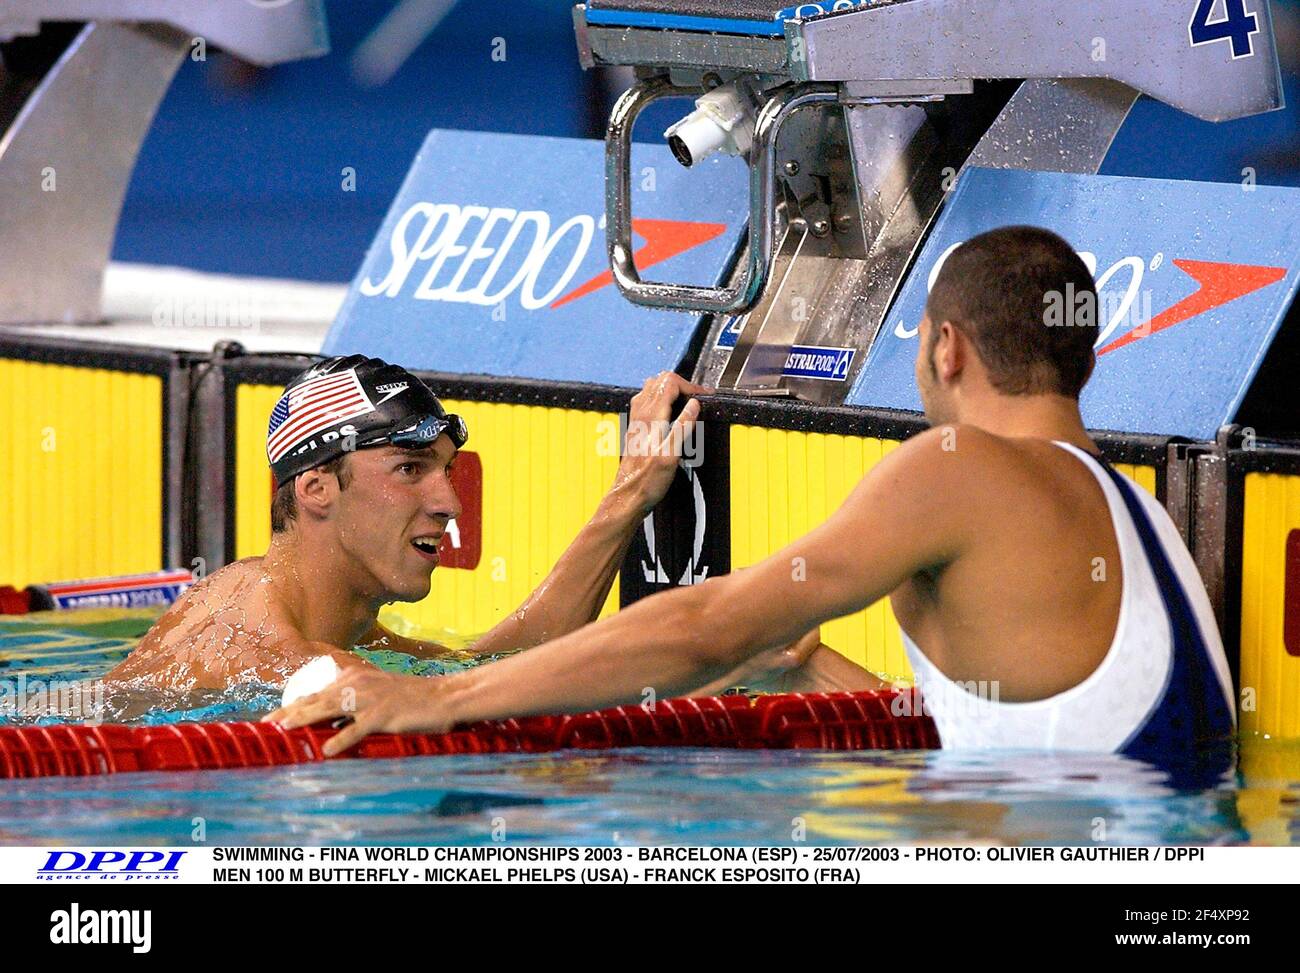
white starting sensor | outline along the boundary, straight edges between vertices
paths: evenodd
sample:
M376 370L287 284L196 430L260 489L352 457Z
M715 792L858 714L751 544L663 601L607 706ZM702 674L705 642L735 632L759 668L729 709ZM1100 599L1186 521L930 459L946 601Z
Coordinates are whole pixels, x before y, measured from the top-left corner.
M664 135L674 155L683 166L689 167L718 151L734 156L747 156L752 145L755 121L750 99L737 82L718 87L697 99L695 110L667 130Z

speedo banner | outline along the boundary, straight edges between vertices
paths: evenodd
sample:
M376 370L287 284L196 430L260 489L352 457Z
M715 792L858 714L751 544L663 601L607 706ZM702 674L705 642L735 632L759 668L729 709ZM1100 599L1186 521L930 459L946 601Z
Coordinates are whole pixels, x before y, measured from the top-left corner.
M1218 428L1232 420L1300 287L1300 190L1251 185L1217 184L973 168L963 175L881 331L849 397L849 404L920 410L914 374L918 329L929 291L946 257L960 244L984 231L1015 224L1039 225L1060 233L1076 248L1094 274L1099 289L1097 368L1081 399L1084 418L1090 428L1213 439ZM1045 295L1043 323L1068 326L1076 319L1079 295Z
M651 374L675 368L687 353L699 317L633 306L619 294L607 265L604 208L604 144L597 141L436 130L427 137L354 282L322 349L325 355L364 353L430 371L638 386ZM633 217L635 261L643 279L717 286L725 276L747 216L747 176L741 160L715 157L686 171L663 145L637 145L633 160Z

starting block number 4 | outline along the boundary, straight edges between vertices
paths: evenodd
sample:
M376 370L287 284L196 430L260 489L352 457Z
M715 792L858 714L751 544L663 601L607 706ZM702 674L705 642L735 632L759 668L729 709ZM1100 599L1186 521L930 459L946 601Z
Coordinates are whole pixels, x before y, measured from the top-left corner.
M1254 55L1253 36L1260 32L1258 17L1246 9L1246 0L1223 0L1223 15L1212 20L1220 0L1198 0L1189 27L1190 42L1193 47L1230 40L1233 60Z

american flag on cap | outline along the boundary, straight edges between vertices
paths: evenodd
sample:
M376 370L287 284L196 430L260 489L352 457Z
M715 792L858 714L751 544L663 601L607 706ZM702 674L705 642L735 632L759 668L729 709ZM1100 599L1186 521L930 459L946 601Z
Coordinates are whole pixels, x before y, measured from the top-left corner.
M293 447L338 423L372 412L374 408L353 368L341 372L326 374L310 379L285 392L274 407L268 427L267 452L269 462L273 465Z

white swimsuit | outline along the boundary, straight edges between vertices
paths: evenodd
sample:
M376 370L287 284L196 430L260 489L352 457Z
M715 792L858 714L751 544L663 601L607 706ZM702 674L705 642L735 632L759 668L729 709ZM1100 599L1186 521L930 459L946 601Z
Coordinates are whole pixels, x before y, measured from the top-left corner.
M1087 464L1104 491L1120 549L1123 583L1120 611L1112 645L1098 668L1079 684L1050 698L1028 702L999 702L994 686L958 684L944 676L904 632L903 641L927 712L934 716L943 748L1015 748L1100 751L1156 756L1189 749L1199 742L1227 738L1236 726L1229 668L1213 612L1195 564L1165 510L1146 491L1083 450L1057 442Z

